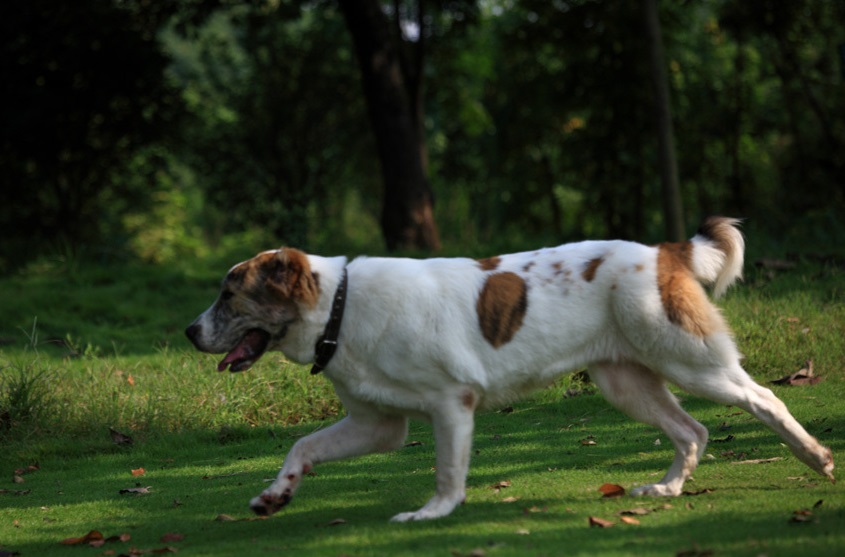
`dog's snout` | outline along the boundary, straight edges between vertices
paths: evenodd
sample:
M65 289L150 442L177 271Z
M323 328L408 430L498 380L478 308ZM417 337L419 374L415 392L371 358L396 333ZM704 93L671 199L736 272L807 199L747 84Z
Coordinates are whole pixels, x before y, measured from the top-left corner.
M198 323L194 323L186 328L185 333L189 340L195 345L197 344L197 338L201 331L201 327Z

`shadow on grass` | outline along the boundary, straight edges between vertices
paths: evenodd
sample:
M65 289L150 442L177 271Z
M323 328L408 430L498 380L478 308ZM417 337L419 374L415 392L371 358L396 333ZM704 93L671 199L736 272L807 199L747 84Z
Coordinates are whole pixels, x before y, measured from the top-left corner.
M841 497L785 451L775 436L755 421L738 420L734 446L758 451L748 458L784 456L786 460L762 467L732 466L728 456L704 465L693 489L715 489L706 495L668 500L638 499L602 499L597 489L605 481L627 486L659 479L673 458L669 445L654 446L657 431L631 422L594 395L551 404L518 406L512 414L489 413L478 416L467 503L445 519L417 524L388 524L390 515L420 507L434 493L434 446L430 428L414 424L409 439L423 443L394 452L318 466L316 477L308 477L291 505L267 520L250 520L248 499L262 491L296 438L314 427L275 429L272 437L266 428L230 431L225 438L205 433L161 435L126 451L107 448L67 460L57 453L48 455L20 487L31 492L23 496L1 495L0 536L7 548L25 555L66 555L73 549L58 545L59 540L97 529L108 535L130 532L136 547L150 549L163 546L161 535L175 531L187 537L174 545L191 555L255 555L294 551L298 554L335 555L468 554L480 547L487 555L574 554L635 554L673 555L685 549L717 550L725 554L774 555L799 546L821 556L845 542L841 527L845 512ZM692 398L684 404L711 429L723 419L726 409ZM642 516L638 527L619 524L618 511L633 507L659 508L668 501L673 507ZM791 511L810 507L819 499L834 501L815 510L810 524L790 524ZM618 523L613 529L588 528L588 516L600 516ZM142 496L120 495L119 491L136 485L151 486L151 493ZM824 430L845 432L845 417L829 417ZM823 440L836 451L844 450L841 433ZM499 494L491 486L505 479L512 483ZM216 522L219 514L232 515L236 522ZM143 467L146 475L134 478L129 471ZM808 476L807 480L787 479L792 474ZM4 467L27 465L2 460ZM597 445L580 443L590 435ZM330 527L335 518L345 522Z

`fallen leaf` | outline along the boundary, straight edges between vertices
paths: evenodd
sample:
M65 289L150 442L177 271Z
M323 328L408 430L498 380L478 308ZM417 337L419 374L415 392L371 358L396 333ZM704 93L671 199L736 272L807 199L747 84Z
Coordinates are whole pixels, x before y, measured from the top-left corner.
M583 439L579 442L584 446L593 446L598 444L592 439Z
M596 517L590 516L589 519L589 523L590 527L608 528L614 526L614 523L607 520Z
M517 501L521 498L518 497L510 496L505 498L501 501L504 503L512 503Z
M151 553L156 554L173 553L177 553L178 549L170 546L166 546L166 547L155 549L152 550Z
M598 490L603 493L603 497L606 498L619 497L625 495L625 489L621 486L614 484L604 483Z
M135 386L135 382L134 378L130 373L127 378L127 382L129 385L134 387Z
M735 439L735 435L730 434L726 437L721 439L714 439L710 442L715 443L726 443L731 441Z
M33 464L23 468L19 468L14 471L14 474L21 476L25 474L40 470L40 466L37 464Z
M772 384L792 386L796 386L813 385L823 380L823 378L819 376L815 376L813 370L813 360L807 360L803 368L796 372L776 380L771 381Z
M0 489L0 494L9 494L17 496L26 495L30 494L32 490L14 490Z
M25 483L25 479L21 476L16 474L16 475L13 476L13 483L18 484L20 484Z
M535 505L529 508L525 508L523 512L523 514L529 514L547 512L548 508L549 507L543 507L541 508Z
M337 518L333 520L326 524L326 526L334 526L346 524L348 522L344 519L341 518Z
M121 489L119 492L121 494L132 494L139 495L146 494L150 493L151 486L147 486L145 487L138 487L125 489Z
M405 444L404 446L405 448L418 446L422 446L424 444L420 441L412 441L410 442Z
M762 464L774 462L783 460L783 457L772 457L774 458L761 459L745 460L737 461L733 461L732 464Z
M182 541L185 536L181 534L177 533L165 533L160 539L161 543L166 543Z
M491 485L490 488L495 490L504 488L511 487L511 482L506 480L502 481L500 481L495 484Z
M109 430L112 440L116 445L130 445L134 442L131 436L124 434L110 427Z
M810 510L804 509L793 511L793 513L790 522L797 523L805 523L813 521L813 514Z
M641 524L639 520L630 516L621 516L620 519L623 522L627 524L634 525L639 525Z
M232 522L237 520L233 517L229 515L223 514L219 514L215 519L215 521L222 522Z
M715 490L707 488L705 488L700 490L694 491L683 491L682 494L688 496L695 496L712 493Z
M636 515L641 516L646 515L652 512L651 510L640 507L619 511L617 514L624 516L625 515Z
M132 469L131 472L132 476L137 477L145 475L145 469L143 467L136 469Z
M99 531L93 530L83 536L67 538L59 542L60 544L65 545L76 545L88 543L104 539L103 535Z
M518 529L516 532L516 534L521 535L530 535L530 531L526 529Z

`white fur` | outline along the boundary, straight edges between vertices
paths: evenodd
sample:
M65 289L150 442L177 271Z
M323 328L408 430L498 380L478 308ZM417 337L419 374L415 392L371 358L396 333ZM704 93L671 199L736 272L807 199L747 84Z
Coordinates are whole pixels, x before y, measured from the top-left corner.
M666 380L696 395L747 410L776 431L799 458L815 470L832 478L833 461L830 452L809 435L770 391L756 384L740 366L739 354L727 328L719 328L702 339L668 320L657 285L657 248L621 241L591 241L503 256L496 270L486 271L472 259L440 259L358 258L348 264L348 297L337 352L324 371L349 413L337 424L299 440L290 451L275 482L250 504L258 513L271 514L290 500L304 474L320 462L402 447L409 417L421 417L432 421L436 443L436 494L421 509L396 515L394 521L435 518L448 514L464 500L473 429L473 412L480 407L495 407L549 383L562 373L586 366L607 400L632 417L662 429L677 448L675 460L662 481L634 489L634 495L678 495L700 459L707 441L707 430L682 410L665 385ZM476 302L486 279L493 273L514 272L527 282L527 310L522 324L510 341L496 348L482 336ZM308 256L312 271L319 276L321 294L315 309L301 308L303 318L290 326L286 336L274 347L301 364L313 361L315 340L322 334L346 259ZM700 281L715 282L718 295L741 273L743 241L730 221L720 244L698 235L692 241L692 269ZM582 276L586 265L601 257L591 281ZM731 246L727 254L716 246Z

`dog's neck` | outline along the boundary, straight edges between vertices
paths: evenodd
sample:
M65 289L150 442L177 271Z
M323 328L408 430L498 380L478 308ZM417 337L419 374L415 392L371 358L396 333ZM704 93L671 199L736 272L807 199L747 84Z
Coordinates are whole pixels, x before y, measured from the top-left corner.
M286 357L297 363L306 364L314 362L316 342L324 334L326 326L330 319L335 294L342 279L347 262L347 258L342 256L329 258L320 256L308 255L311 271L317 278L319 287L319 296L316 306L312 308L301 308L300 319L290 326L285 336L275 348L282 351Z

